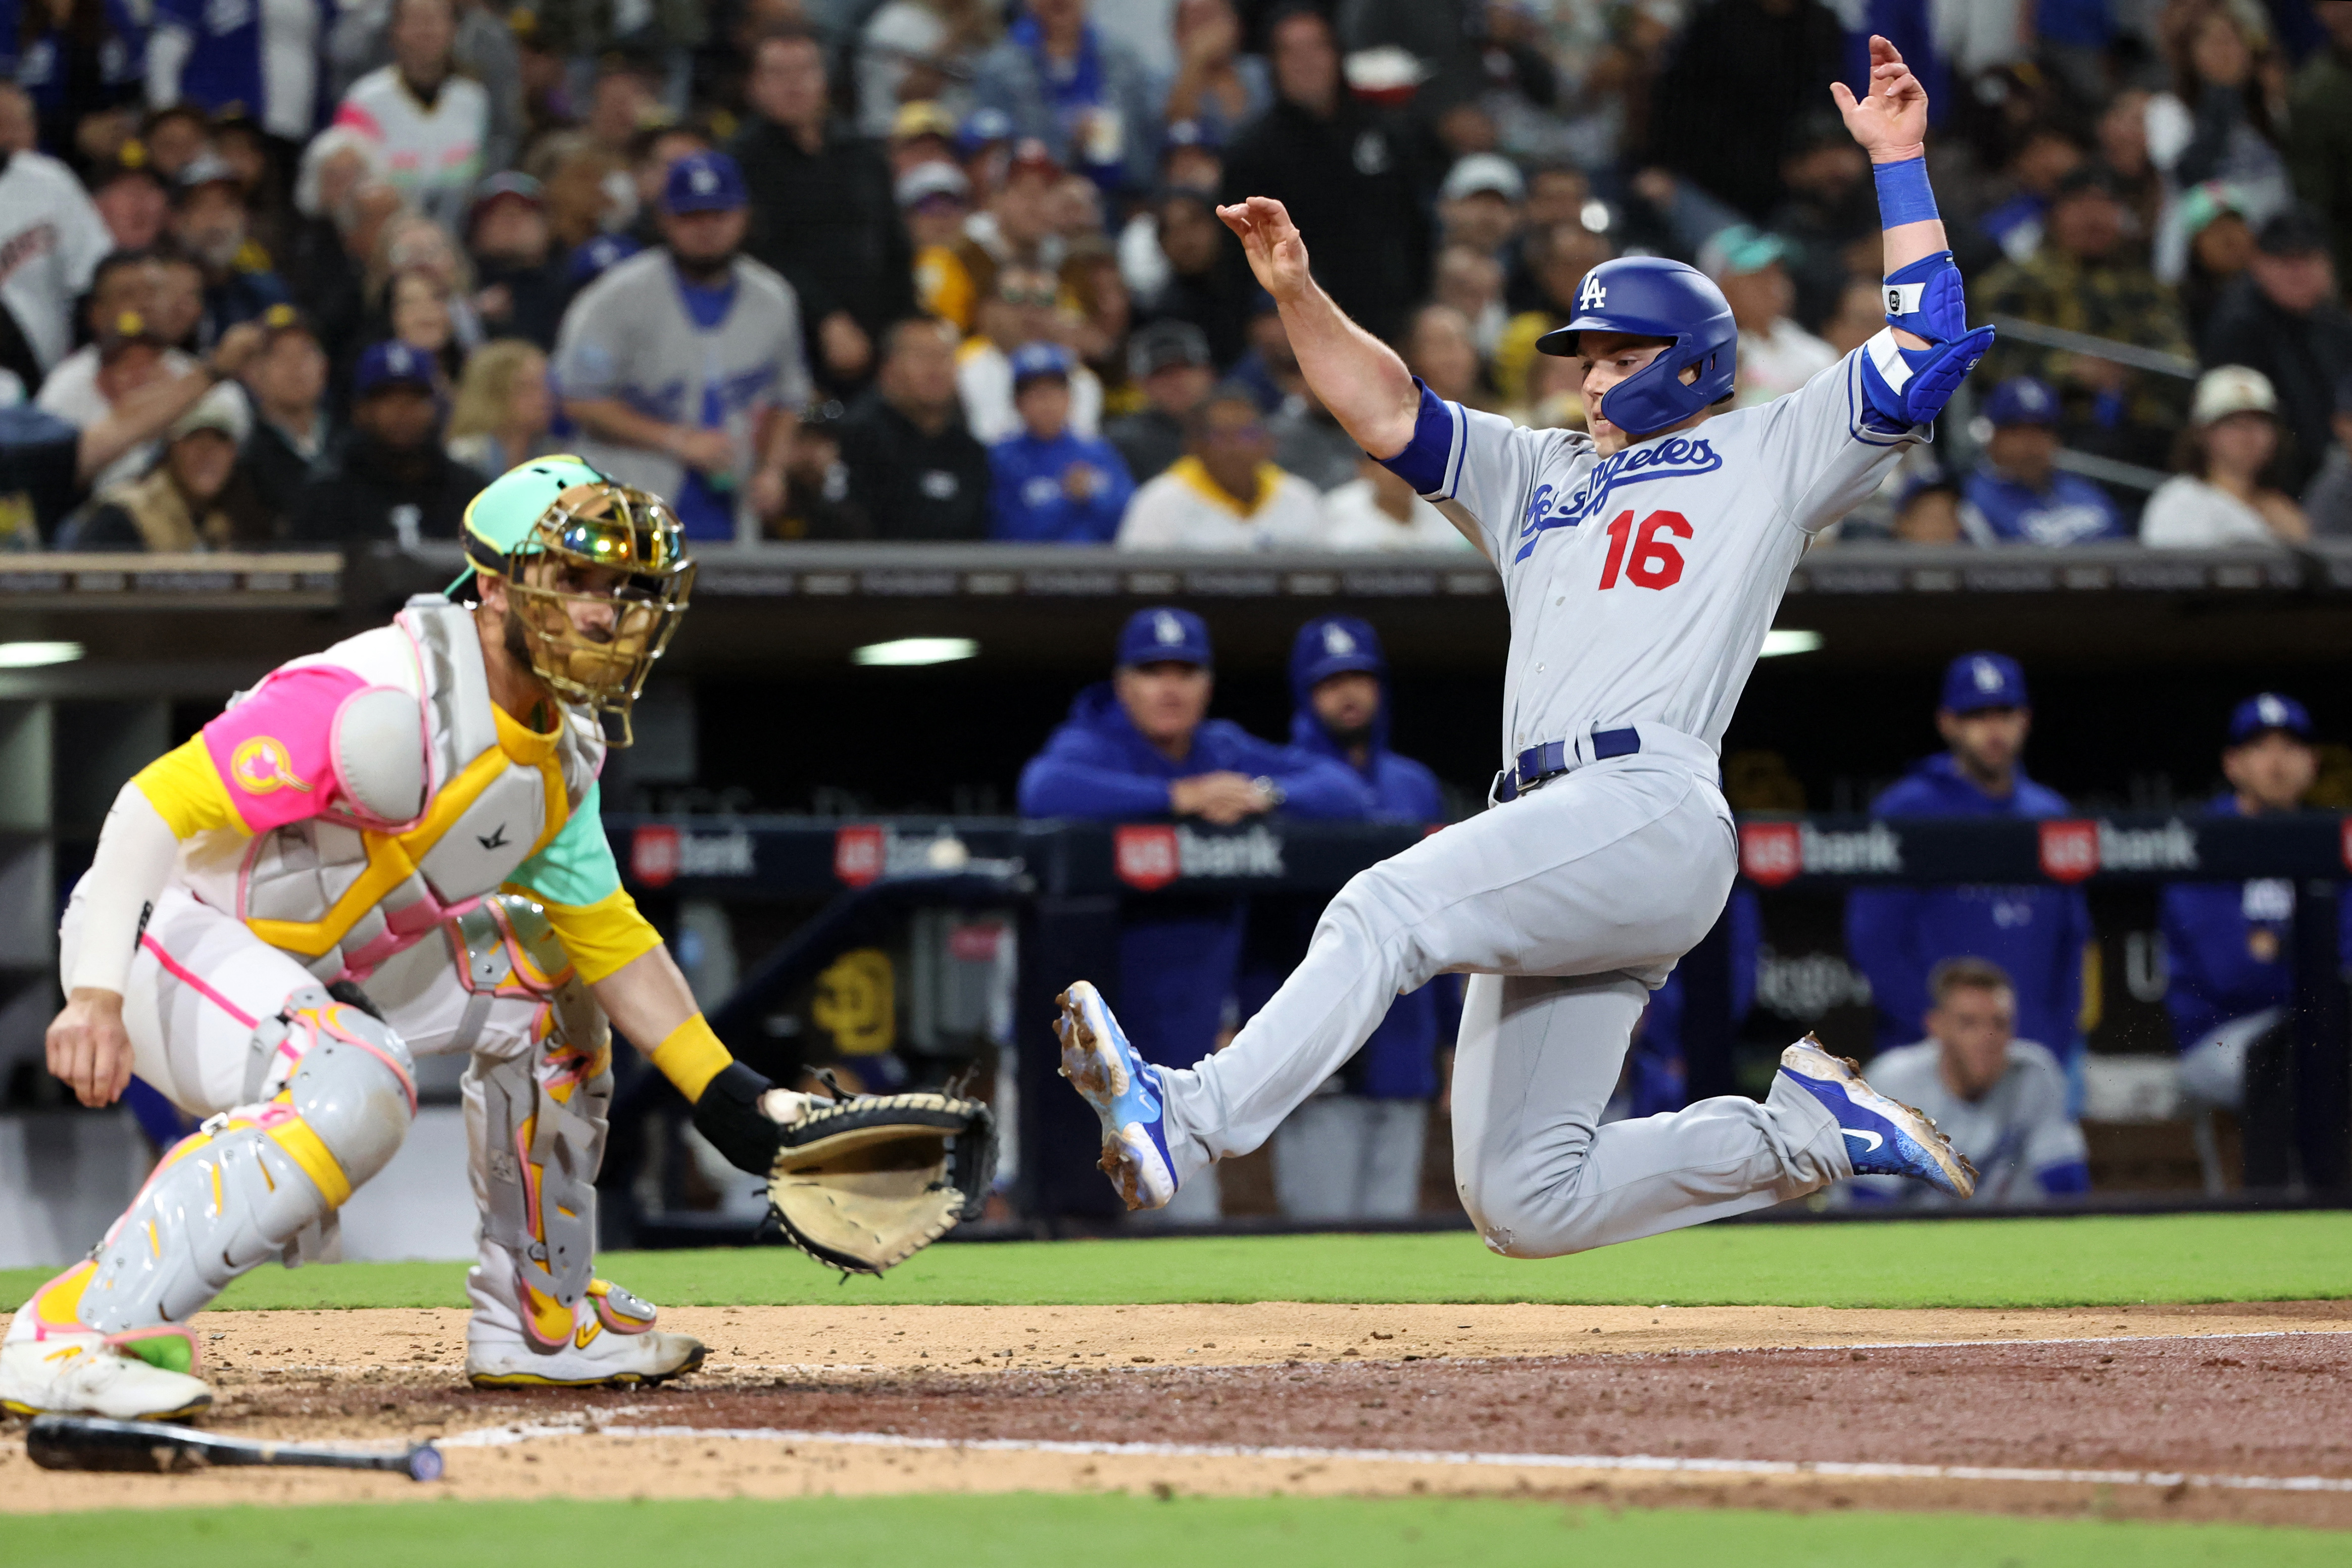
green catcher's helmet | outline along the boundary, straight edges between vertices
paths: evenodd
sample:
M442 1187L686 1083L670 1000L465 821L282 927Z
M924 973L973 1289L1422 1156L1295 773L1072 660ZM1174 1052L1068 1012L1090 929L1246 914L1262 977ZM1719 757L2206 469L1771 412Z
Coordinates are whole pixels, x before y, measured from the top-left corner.
M630 708L686 609L695 572L679 525L665 502L647 492L613 481L577 457L555 456L527 461L497 479L476 497L464 514L464 545L472 573L505 582L510 611L522 633L534 671L561 697L616 717L611 744L631 743ZM575 617L572 606L590 603L612 606L610 622Z

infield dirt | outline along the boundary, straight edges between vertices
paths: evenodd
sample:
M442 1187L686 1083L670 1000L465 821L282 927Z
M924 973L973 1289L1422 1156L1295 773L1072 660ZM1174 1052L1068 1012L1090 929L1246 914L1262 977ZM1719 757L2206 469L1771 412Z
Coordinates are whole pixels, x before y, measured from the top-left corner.
M1640 1502L2107 1513L2352 1527L2352 1302L2001 1311L1495 1306L838 1307L680 1309L664 1320L711 1346L705 1372L659 1390L474 1392L461 1384L463 1313L398 1310L205 1313L195 1323L222 1402L204 1424L215 1430L285 1437L445 1440L455 1496L709 1496L1077 1489L1174 1492L1527 1492ZM333 1472L228 1472L166 1478L49 1474L28 1465L17 1428L0 1438L0 1510L421 1496L410 1482ZM2160 1484L1946 1474L1892 1478L1562 1467L1561 1456L1649 1456L1664 1461L1864 1464L2166 1473L2225 1479ZM2346 1489L2273 1489L2280 1478L2340 1481Z

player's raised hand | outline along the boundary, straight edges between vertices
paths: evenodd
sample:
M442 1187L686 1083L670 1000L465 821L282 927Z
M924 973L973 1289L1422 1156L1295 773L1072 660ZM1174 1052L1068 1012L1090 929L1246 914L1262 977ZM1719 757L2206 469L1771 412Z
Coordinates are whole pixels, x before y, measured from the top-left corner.
M1868 94L1858 100L1843 82L1832 82L1831 90L1849 132L1876 163L1891 163L1922 155L1927 121L1928 97L1891 41L1874 34L1870 40L1871 70Z
M1301 298L1312 285L1307 247L1281 202L1254 195L1238 204L1217 207L1217 216L1240 238L1256 280L1278 303Z

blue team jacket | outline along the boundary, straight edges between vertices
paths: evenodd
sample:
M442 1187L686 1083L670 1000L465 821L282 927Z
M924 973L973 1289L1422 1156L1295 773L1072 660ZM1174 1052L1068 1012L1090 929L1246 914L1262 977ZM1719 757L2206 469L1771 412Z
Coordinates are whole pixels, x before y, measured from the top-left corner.
M2037 490L1980 462L1964 482L1961 521L1971 540L1981 545L2012 542L2053 546L2130 538L2109 495L2096 484L2072 473L2054 472L2046 489Z
M157 30L174 28L189 33L193 46L181 77L181 98L215 112L236 104L258 118L268 113L267 76L263 67L267 7L259 4L222 3L218 0L156 0L152 26ZM318 0L317 50L321 56L336 22L338 8L331 0ZM316 122L320 110L319 97L329 73L320 60L310 103L288 106Z
M2168 885L2161 895L2161 924L2168 977L2165 1002L2179 1048L2185 1052L2221 1025L2271 1007L2289 1005L2294 996L2293 922L2295 898L2293 881L2281 878L2234 882L2185 882ZM2241 816L2234 794L2226 791L2208 805L2211 816ZM2266 931L2276 944L2272 960L2258 959L2251 945L2256 931ZM2340 916L2339 942L2344 962L2352 966L2352 921Z
M1226 720L1203 722L1183 763L1168 762L1136 731L1106 681L1080 692L1067 719L1024 769L1018 786L1018 807L1024 816L1123 820L1167 816L1170 781L1223 770L1271 778L1286 794L1285 812L1303 818L1362 818L1373 809L1371 792L1348 767L1257 738ZM1159 895L1129 900L1121 920L1119 974L1108 995L1132 1044L1149 1061L1188 1068L1211 1051L1239 969L1245 903L1240 899Z
M2042 1044L2065 1063L2079 1050L2083 952L2093 933L2086 901L2079 888L1947 886L1861 889L1848 897L1845 923L1848 956L1867 976L1875 994L1878 1048L1916 1041L1929 1004L1927 984L1930 971L1941 959L1966 954L1989 959L2008 972L2017 991L2016 1035ZM1927 759L1873 803L1872 815L1881 817L2000 816L2036 818L2063 816L2069 809L2063 796L2019 773L2011 798L1993 800L1961 775L1948 753Z
M1135 487L1123 457L1107 441L1081 437L1067 430L1052 441L1041 441L1024 431L995 444L989 451L993 478L990 510L992 538L1004 542L1069 543L1108 543L1114 539ZM1063 476L1076 463L1092 467L1099 476L1097 490L1084 502L1072 500L1064 490Z

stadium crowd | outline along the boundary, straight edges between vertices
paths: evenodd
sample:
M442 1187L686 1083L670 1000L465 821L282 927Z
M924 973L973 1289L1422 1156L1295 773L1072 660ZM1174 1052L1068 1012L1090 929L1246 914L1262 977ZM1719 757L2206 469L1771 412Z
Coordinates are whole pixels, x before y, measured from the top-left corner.
M604 6L467 0L15 1L0 27L0 533L10 546L185 550L450 536L480 478L530 455L570 448L671 497L698 539L1021 540L1184 550L1466 548L1437 513L1354 447L1312 397L1215 205L1251 193L1287 203L1332 293L1444 395L1547 427L1583 421L1576 365L1534 353L1596 262L1635 249L1687 258L1719 282L1741 327L1739 401L1788 392L1877 329L1876 217L1867 164L1830 107L1829 81L1858 77L1871 31L1894 37L1932 91L1934 174L1979 318L2005 330L1942 430L1841 532L1921 542L2284 543L2352 530L2352 328L2339 284L2352 260L2352 3L2339 0L729 0Z

